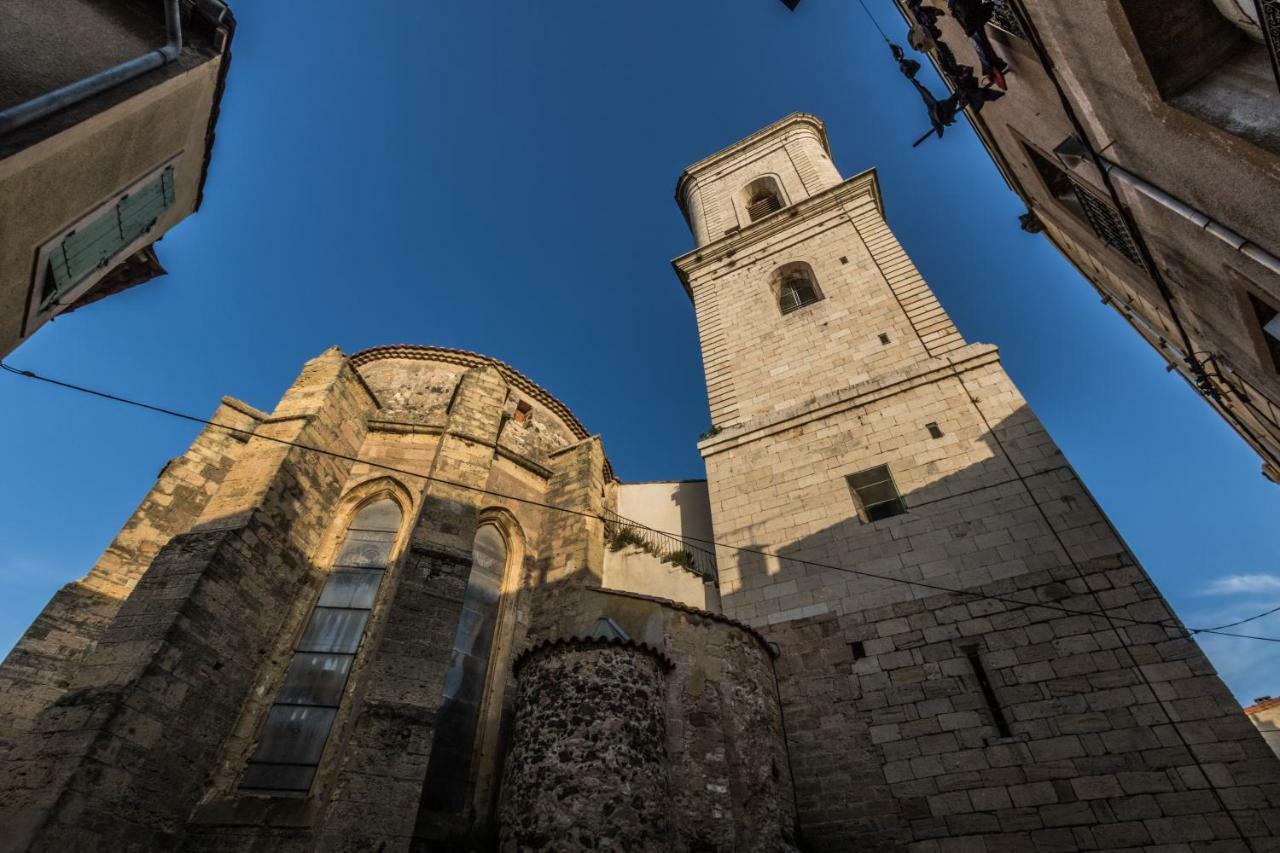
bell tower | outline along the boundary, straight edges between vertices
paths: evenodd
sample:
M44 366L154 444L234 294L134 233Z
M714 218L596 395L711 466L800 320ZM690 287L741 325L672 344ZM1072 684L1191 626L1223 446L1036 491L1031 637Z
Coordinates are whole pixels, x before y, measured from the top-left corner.
M1245 762L1280 782L1280 769L1231 696L1003 370L996 347L965 342L885 222L880 187L873 169L844 180L833 163L822 121L796 113L687 168L675 193L697 246L673 262L696 311L713 426L698 446L706 464L724 614L755 626L781 651L777 666L802 832L814 849L939 849L931 839L976 835L991 849L1032 849L1081 841L1032 837L1070 812L1074 832L1098 833L1098 849L1130 845L1100 840L1134 807L1140 776L1179 792L1202 770L1188 745L1206 734L1174 697L1208 696L1196 715ZM1240 828L1261 816L1216 788L1201 789L1205 810Z

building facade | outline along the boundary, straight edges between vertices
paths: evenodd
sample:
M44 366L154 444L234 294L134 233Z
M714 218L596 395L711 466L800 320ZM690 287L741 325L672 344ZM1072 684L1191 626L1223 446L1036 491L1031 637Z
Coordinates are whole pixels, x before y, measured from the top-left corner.
M1245 713L1253 724L1257 728L1273 751L1280 757L1280 700L1269 696L1257 698L1254 704L1244 708Z
M1027 205L1026 229L1043 232L1094 287L1102 303L1117 311L1261 456L1264 476L1280 482L1280 166L1280 4L1272 0L1108 0L1085 4L1063 0L994 0L991 21L980 31L1006 63L1007 93L967 116L1008 185ZM923 35L930 19L959 63L979 69L979 56L952 8L983 3L895 0L908 24ZM935 44L931 36L914 43Z
M841 178L817 118L795 114L687 169L676 190L698 245L674 263L697 312L714 427L701 444L707 481L619 483L601 445L559 401L512 368L485 356L434 347L389 345L348 356L333 348L310 361L270 415L227 398L189 450L169 466L90 574L58 592L0 669L0 851L623 850L627 851L1276 850L1280 826L1280 766L1004 374L994 347L965 343L886 226L874 172Z
M54 317L164 274L154 244L176 224L199 208L230 58L234 19L220 0L141 2L134 0L14 0L1 13L5 35L0 44L0 229L0 356L5 355Z

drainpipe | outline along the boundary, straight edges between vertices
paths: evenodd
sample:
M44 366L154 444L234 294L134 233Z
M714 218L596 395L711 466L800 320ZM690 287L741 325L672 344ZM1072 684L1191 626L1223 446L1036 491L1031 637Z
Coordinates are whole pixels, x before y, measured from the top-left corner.
M1280 259L1225 226L1108 160L1101 159L1107 172L1135 190L1211 234L1234 249L1280 276Z
M1280 259L1222 224L1105 158L1098 155L1097 162L1105 172L1165 208L1211 234L1234 249L1275 273L1280 274ZM1074 170L1081 164L1091 162L1090 152L1077 136L1070 136L1054 149L1055 156L1070 170Z
M182 49L182 34L179 10L179 0L165 0L166 42L162 47L0 112L0 135L6 134L54 112L58 111L171 62L178 57Z

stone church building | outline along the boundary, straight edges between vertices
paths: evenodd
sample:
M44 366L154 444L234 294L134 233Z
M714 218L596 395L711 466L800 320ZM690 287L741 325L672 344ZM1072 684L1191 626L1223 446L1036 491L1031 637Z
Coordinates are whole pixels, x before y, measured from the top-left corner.
M270 414L227 398L185 454L171 461L95 567L52 599L0 669L0 851L914 851L1280 851L1280 765L1007 377L994 346L965 343L888 228L874 171L844 179L831 160L822 122L798 113L686 169L676 191L697 246L674 263L697 313L713 427L700 444L707 481L620 484L601 444L563 404L512 367L482 355L428 346L384 346L349 355L332 348L310 361Z

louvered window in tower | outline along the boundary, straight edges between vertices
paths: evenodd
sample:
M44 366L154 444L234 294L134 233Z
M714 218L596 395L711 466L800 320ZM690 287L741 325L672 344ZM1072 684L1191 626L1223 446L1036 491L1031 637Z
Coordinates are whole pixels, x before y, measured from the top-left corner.
M785 314L815 302L819 301L820 297L816 287L812 281L807 278L797 276L786 280L782 283L779 301L781 311Z
M775 192L766 190L755 194L749 201L747 210L751 221L756 221L782 208L782 204Z

